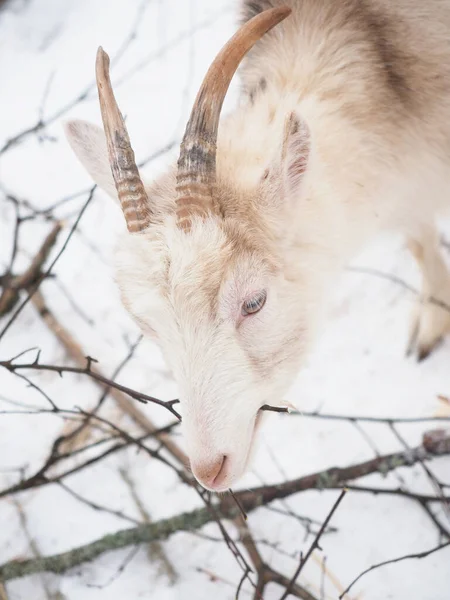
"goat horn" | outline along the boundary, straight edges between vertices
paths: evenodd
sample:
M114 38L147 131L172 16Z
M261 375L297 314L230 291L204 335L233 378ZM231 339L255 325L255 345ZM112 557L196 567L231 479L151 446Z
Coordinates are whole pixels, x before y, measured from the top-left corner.
M213 193L216 177L216 148L219 118L224 99L232 78L244 56L261 37L290 14L292 9L285 7L278 7L260 13L244 24L221 50L208 70L194 103L181 146L178 164L176 210L178 227L184 230L190 230L191 218L194 214L204 215L214 211Z
M99 47L96 60L96 78L103 124L107 142L109 160L113 177L122 209L125 217L128 229L132 233L140 232L148 228L151 223L151 212L149 207L148 198L138 170L126 127L114 96L109 74L109 56Z

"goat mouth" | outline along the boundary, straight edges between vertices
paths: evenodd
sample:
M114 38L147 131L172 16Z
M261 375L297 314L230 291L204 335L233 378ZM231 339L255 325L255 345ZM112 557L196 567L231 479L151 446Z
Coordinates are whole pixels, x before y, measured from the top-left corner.
M252 438L253 439L261 424L262 419L263 417L263 413L261 409L257 412L254 424L254 426Z
M254 447L255 438L261 422L263 415L259 410L253 422L247 449L247 453L243 465L241 462L241 469L233 474L231 470L227 473L225 471L220 473L218 481L215 481L216 486L207 489L218 494L224 493L230 490L233 485L239 481L247 471L249 463L251 459ZM232 481L226 481L229 475L231 480ZM230 457L224 457L227 459Z
M250 461L251 457L253 453L256 436L262 420L263 415L260 410L256 415L253 423L253 427L251 432L250 439L247 451L247 455L245 461L243 470L242 475L244 475L248 468L248 465Z

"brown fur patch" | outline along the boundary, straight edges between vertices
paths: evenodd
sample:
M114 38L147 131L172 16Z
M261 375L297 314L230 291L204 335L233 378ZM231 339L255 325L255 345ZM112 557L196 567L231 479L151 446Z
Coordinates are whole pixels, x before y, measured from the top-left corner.
M385 81L391 91L401 102L409 103L411 98L411 90L409 82L410 68L415 59L407 53L400 43L398 32L401 22L393 19L377 10L374 3L366 0L360 0L353 5L349 18L355 18L355 23L367 37L368 42L372 45L377 61L385 75Z

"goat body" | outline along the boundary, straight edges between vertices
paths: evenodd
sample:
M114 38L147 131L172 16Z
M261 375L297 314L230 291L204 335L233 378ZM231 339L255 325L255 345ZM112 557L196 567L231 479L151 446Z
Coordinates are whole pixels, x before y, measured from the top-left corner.
M242 2L243 22L266 10L288 5L292 10L290 16L264 36L246 55L241 69L242 91L238 107L220 123L215 158L215 179L207 213L192 217L187 230L178 227L175 214L178 179L175 164L156 182L145 184L153 224L138 233L123 235L117 250L117 278L125 306L144 330L158 339L179 386L186 440L194 474L208 489L226 490L246 469L261 405L276 403L292 382L318 332L330 296L329 291L345 264L378 232L392 229L403 233L423 273L423 293L412 320L410 347L423 359L450 328L450 313L437 305L425 302L430 296L450 305L450 278L438 248L435 220L450 204L450 1L384 0L249 0ZM76 120L67 125L67 135L74 150L95 181L113 197L118 198L110 169L103 130Z

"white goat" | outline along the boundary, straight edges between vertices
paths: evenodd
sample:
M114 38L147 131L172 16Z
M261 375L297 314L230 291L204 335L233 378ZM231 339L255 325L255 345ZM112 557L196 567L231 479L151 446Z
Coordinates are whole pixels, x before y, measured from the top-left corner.
M213 62L199 91L181 148L179 161L158 182L142 185L126 131L112 93L106 55L100 49L97 60L97 77L105 132L87 122L71 121L66 129L70 144L95 181L114 198L119 197L129 230L118 245L117 277L125 306L144 330L157 338L178 383L186 437L193 473L206 488L219 491L229 488L245 471L261 407L285 394L315 337L333 285L345 265L378 231L392 229L403 231L423 273L423 294L413 318L410 346L423 359L450 328L450 312L428 301L430 296L450 305L450 279L439 251L434 219L449 204L450 182L450 0L243 0L244 24ZM218 126L221 106L232 76L247 52L242 68L243 88L239 107Z

